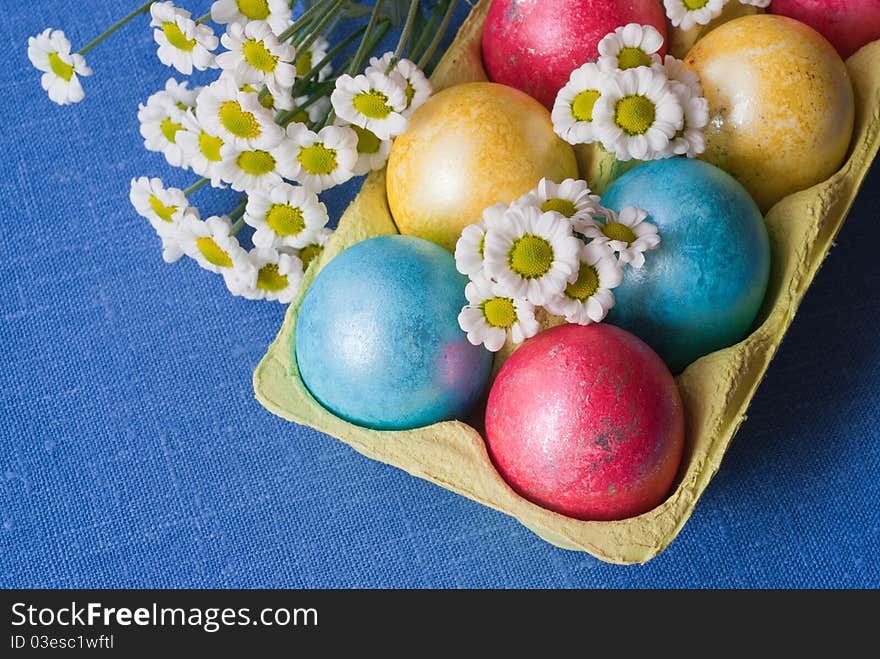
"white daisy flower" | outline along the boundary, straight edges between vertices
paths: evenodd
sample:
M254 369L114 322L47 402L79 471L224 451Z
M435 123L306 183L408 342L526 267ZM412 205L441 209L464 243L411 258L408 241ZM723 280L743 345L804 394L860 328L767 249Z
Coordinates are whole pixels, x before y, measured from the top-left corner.
M682 83L673 81L671 85L674 92L678 98L684 112L682 128L678 131L669 143L668 151L669 155L685 155L689 158L693 158L704 152L706 147L704 131L709 119L709 107L708 100L701 96L693 96L690 87Z
M483 270L484 258L484 244L487 227L491 226L502 219L509 206L501 202L483 210L480 222L465 226L456 244L455 255L456 266L459 272L472 277Z
M580 261L576 279L567 285L563 293L547 302L546 307L549 312L555 315L564 316L567 322L583 325L587 325L593 322L601 322L615 303L614 294L610 291L623 281L622 267L606 244L591 243L582 246L579 257Z
M184 111L180 109L179 102L167 89L167 84L166 89L152 94L148 99L146 105L139 103L138 118L140 125L140 133L144 139L145 148L151 151L162 152L169 164L178 167L184 167L185 160L182 148L177 142L177 135L184 130L183 123Z
M357 160L352 170L356 177L384 167L388 159L392 144L392 139L381 140L371 131L355 125L350 125L339 119L336 124L342 126L348 125L357 135Z
M696 25L705 25L721 14L726 0L664 0L666 14L672 25L687 31Z
M571 144L590 143L596 141L593 125L593 110L595 103L601 96L610 72L603 70L598 64L590 62L574 70L571 74L568 82L558 92L551 114L554 130L562 139Z
M691 95L696 97L703 96L703 92L699 78L696 73L686 68L683 60L680 60L671 55L666 55L664 59L663 70L669 80L684 84L688 89Z
M232 224L228 216L213 216L204 221L192 216L187 215L180 227L184 253L199 263L204 269L229 277L247 267L247 253L239 244L235 236L230 235Z
M331 96L331 102L338 116L350 123L370 130L381 139L387 139L401 134L406 128L407 120L402 113L407 108L407 98L404 89L390 76L375 71L353 77L344 73L338 78Z
M233 23L229 25L227 31L221 38L222 45L229 50L216 56L217 64L240 84L265 85L274 97L288 96L296 78L295 50L292 45L280 42L267 22L261 21L252 21L245 24Z
M473 345L484 345L489 351L496 352L504 346L509 332L514 343L520 343L538 333L540 326L534 316L534 305L524 299L508 297L501 286L481 273L477 273L465 287L465 295L469 303L463 308L458 317L459 326L467 333L468 341Z
M285 146L283 157L279 165L279 170L285 178L291 179L316 192L338 185L352 178L354 167L357 161L357 135L351 127L326 126L317 133L310 130L303 123L292 123L287 128L288 142Z
M318 233L330 220L325 205L319 201L315 193L301 186L295 186L285 183L281 183L266 191L253 191L248 197L244 218L245 222L256 230L251 240L256 247L274 248L287 247L301 249L316 240Z
M203 70L215 67L214 56L211 52L218 47L218 40L210 27L198 24L192 19L190 12L175 7L172 1L156 2L150 6L151 20L150 26L155 28L153 35L158 47L157 56L163 64L173 67L183 74L190 75L194 69Z
M296 255L302 262L304 271L308 269L309 265L317 259L322 254L328 240L333 234L333 230L325 227L318 232L316 237L307 245L301 249L295 250L288 248L281 248L282 251Z
M239 84L234 74L228 71L221 71L220 78L232 80L238 88L240 92L253 94L257 95L259 104L268 111L289 110L294 107L294 100L287 89L275 96L271 92L268 88L264 88L248 83Z
M233 23L244 24L250 21L266 21L276 34L280 34L292 24L292 15L289 0L216 0L211 7L211 19L217 24L228 24Z
M614 252L618 253L621 264L629 264L639 270L645 263L644 252L655 249L661 244L657 226L646 220L648 214L645 210L630 206L621 209L620 213L614 213L609 219L602 223L598 222L585 230L584 235L593 239L592 243L605 244Z
M398 81L404 89L407 101L406 107L401 113L408 118L413 112L429 98L433 90L429 80L418 66L409 59L400 58L389 73L399 75L402 81ZM376 72L385 75L393 56L393 52L387 52L380 58L373 57L364 73Z
M180 228L187 216L198 218L198 210L188 205L188 201L182 190L175 188L165 188L161 179L141 177L131 180L130 194L129 198L137 213L148 220L162 241L163 251L162 256L166 263L174 263L184 254L180 238L181 233Z
M50 99L57 104L63 105L80 102L85 96L78 76L89 76L93 73L82 55L70 52L71 46L63 31L46 28L43 32L28 39L28 56L33 66L44 73L41 77L41 86L47 92Z
M298 53L296 60L296 73L297 77L305 76L309 71L326 57L329 44L325 38L318 36L308 48ZM323 82L332 72L332 65L328 62L319 71L317 77L317 82Z
M579 250L583 243L573 235L571 223L555 211L543 213L536 208L512 206L504 214L503 219L488 227L484 241L484 265L487 275L501 284L503 293L512 298L522 298L539 305L560 294L565 289L568 279L576 274Z
M315 101L309 104L309 106L294 115L293 121L304 123L315 123L320 121L326 116L331 106L328 96L321 96ZM310 96L300 96L295 99L292 107L297 107L310 100ZM344 125L343 122L337 125Z
M522 206L532 206L543 212L556 212L568 219L575 231L582 232L580 227L586 223L592 222L592 217L599 213L599 196L592 194L585 180L565 179L561 184L542 178L536 188L520 198L515 203Z
M249 149L267 149L279 143L284 135L283 129L275 123L271 112L261 105L257 94L240 90L234 81L228 77L221 77L201 90L197 99L196 112L197 119L205 131L220 138L242 150Z
M294 254L269 248L257 248L247 253L250 269L242 269L225 280L231 292L249 299L263 299L277 301L284 304L290 303L297 294L304 272L302 261Z
M683 124L683 110L671 85L663 72L649 68L640 67L618 73L608 84L602 96L596 102L593 113L595 133L606 150L614 153L616 158L623 161L632 159L647 160L663 157L670 141Z
M251 193L257 190L269 190L282 182L281 162L288 159L291 147L287 140L283 140L269 149L258 149L254 148L240 149L235 144L225 143L220 147L221 161L216 164L215 172L217 177L231 186L233 190Z
M183 114L182 122L183 130L176 132L176 142L182 150L184 163L198 175L212 180L214 187L220 186L217 168L222 160L221 149L224 143L222 139L207 132L201 126L191 109Z
M657 29L650 25L642 25L635 23L631 23L616 29L603 38L598 44L598 49L600 56L600 66L605 65L610 69L625 70L640 67L648 67L661 62L658 52L662 46L664 41L663 37Z

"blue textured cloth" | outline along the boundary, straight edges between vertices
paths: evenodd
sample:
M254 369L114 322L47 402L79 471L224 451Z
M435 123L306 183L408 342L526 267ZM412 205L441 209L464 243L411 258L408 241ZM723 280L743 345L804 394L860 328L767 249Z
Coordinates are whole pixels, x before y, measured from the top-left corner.
M253 398L250 375L282 322L284 307L228 296L221 280L188 261L166 266L151 227L131 210L127 198L130 177L153 174L182 187L194 180L142 148L136 116L137 105L174 73L159 64L143 17L88 55L96 74L85 81L86 102L61 109L48 101L26 57L26 38L52 24L81 45L130 8L123 0L6 0L0 13L0 41L8 46L0 76L2 240L0 244L0 309L3 347L0 377L0 585L22 587L187 587L450 586L624 587L880 586L880 442L878 436L880 369L879 170L871 174L823 271L819 274L714 482L678 538L667 551L645 566L614 566L546 544L514 520L395 469L365 459L338 441L271 416ZM203 188L193 199L205 213L221 211L229 196ZM337 217L357 188L325 196ZM195 16L207 9L208 0L189 0Z

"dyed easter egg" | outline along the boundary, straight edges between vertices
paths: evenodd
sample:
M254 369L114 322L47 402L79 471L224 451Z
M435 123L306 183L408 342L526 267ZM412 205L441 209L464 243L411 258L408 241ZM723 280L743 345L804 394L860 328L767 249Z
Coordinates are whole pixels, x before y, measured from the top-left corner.
M699 75L710 110L709 123L705 131L707 146L702 158L730 173L743 184L764 212L784 196L809 187L830 177L842 164L852 135L854 116L854 101L852 87L843 61L828 41L807 25L782 16L756 15L737 19L720 26L698 41L685 58L686 65Z
M297 320L295 354L301 377L313 396L327 409L350 422L375 429L407 429L465 416L484 390L492 362L491 354L483 348L470 345L456 318L465 302L464 291L467 280L456 271L453 257L447 251L427 241L405 236L383 236L364 241L340 253L318 274L305 295Z
M586 326L564 325L550 329L525 342L503 365L490 391L486 413L486 439L490 455L504 480L516 491L534 503L567 516L588 520L612 520L635 516L656 507L668 494L681 460L684 435L682 403L673 378L660 359L645 343L626 331L603 323Z
M622 284L613 290L617 302L608 317L608 321L635 333L657 351L674 373L678 373L697 358L735 343L746 335L762 304L769 278L770 254L768 235L760 212L743 187L729 175L708 163L689 159L665 159L641 165L615 181L602 198L603 205L619 211L623 206L636 206L647 210L649 221L658 226L661 242L657 249L648 253L645 265L639 270L628 268Z
M387 167L387 197L394 220L401 233L428 239L452 251L463 227L480 220L483 209L500 202L509 203L533 188L543 176L558 181L578 175L573 148L555 135L548 110L527 95L510 87L491 83L468 83L451 87L434 95L412 114L407 131L394 140Z
M552 2L533 0L494 0L488 12L482 33L482 52L484 65L490 80L515 87L529 94L551 109L560 88L567 82L572 71L588 61L595 61L599 55L597 47L599 41L618 27L631 23L651 24L666 38L665 15L660 0L559 0Z
M790 17L809 25L825 36L844 58L848 57L864 45L880 37L880 0L774 0L768 11L772 13Z

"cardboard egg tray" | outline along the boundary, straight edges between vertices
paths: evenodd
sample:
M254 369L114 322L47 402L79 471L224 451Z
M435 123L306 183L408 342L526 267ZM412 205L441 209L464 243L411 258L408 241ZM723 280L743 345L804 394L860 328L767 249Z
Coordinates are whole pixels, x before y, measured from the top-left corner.
M309 426L341 440L365 456L391 465L512 516L548 542L567 549L585 551L605 561L624 564L645 562L663 551L681 530L717 470L800 303L839 230L880 145L880 41L874 41L846 60L856 99L855 131L845 165L828 180L780 200L765 217L772 249L772 268L765 303L751 333L742 342L698 359L677 378L686 414L686 447L674 489L661 505L639 516L618 521L580 521L546 510L522 498L507 485L493 466L479 431L463 422L451 421L406 431L376 431L354 425L333 415L313 398L300 377L294 355L295 326L304 293L321 268L346 247L375 236L398 233L386 202L384 171L371 174L345 213L322 255L308 268L299 297L290 305L280 332L253 374L256 397L270 411L290 421ZM477 4L431 78L436 91L458 83L487 80L481 61L480 44L482 27L490 2L483 0ZM670 50L681 58L701 31L671 31ZM496 356L495 373L510 352L508 348ZM754 13L754 7L737 11Z

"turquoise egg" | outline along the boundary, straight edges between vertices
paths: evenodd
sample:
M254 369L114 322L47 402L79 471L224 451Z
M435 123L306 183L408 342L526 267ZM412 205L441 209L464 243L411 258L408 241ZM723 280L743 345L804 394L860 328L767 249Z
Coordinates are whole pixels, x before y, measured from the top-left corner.
M297 319L295 356L302 379L317 400L336 415L358 425L381 430L408 429L466 416L485 390L493 356L481 346L470 345L456 318L466 302L464 290L468 280L457 272L450 252L424 239L402 236L383 236L361 242L338 254L316 277L305 296Z
M608 321L632 332L649 344L676 374L699 357L734 344L747 334L758 313L767 289L770 265L770 250L767 232L759 209L747 192L734 178L715 166L697 160L676 158L654 161L640 166L615 181L602 198L603 205L618 211L625 206L637 206L648 211L648 221L658 225L661 241L657 249L646 254L646 263L640 271L626 266L623 284L613 291L617 302L608 317Z

